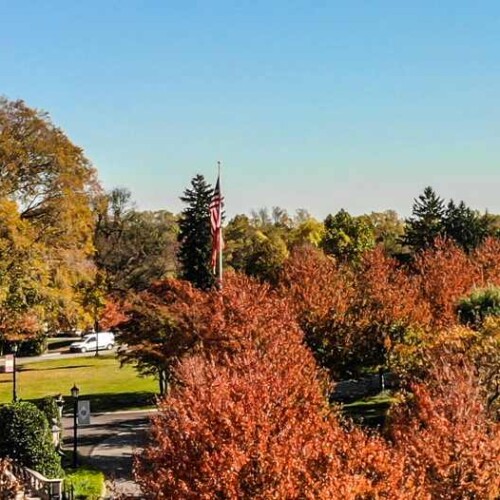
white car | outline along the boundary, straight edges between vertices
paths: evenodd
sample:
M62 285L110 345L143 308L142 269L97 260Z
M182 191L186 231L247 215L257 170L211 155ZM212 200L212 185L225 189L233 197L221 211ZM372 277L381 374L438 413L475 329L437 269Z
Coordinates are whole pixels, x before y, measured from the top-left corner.
M70 351L83 353L106 349L106 350L110 350L114 347L115 341L113 332L98 332L84 335L81 341L75 342L70 345Z

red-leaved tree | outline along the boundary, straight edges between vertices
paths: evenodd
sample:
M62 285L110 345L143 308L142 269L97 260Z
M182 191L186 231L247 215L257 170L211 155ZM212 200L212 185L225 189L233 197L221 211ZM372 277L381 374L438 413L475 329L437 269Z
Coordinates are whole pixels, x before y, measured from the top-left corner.
M500 238L492 238L490 237L485 240L482 245L475 250L471 258L473 263L476 267L481 281L481 287L492 286L500 286Z
M302 338L291 306L266 285L258 284L239 275L226 280L224 290L204 293L195 304L175 304L177 324L196 332L203 343L203 349L184 357L175 370L175 384L170 394L160 402L160 412L153 418L152 439L136 463L136 477L145 492L153 498L277 498L348 498L415 498L411 475L404 475L404 458L383 440L355 428L341 426L337 414L329 409L325 396L325 382Z
M432 315L432 326L436 328L451 326L457 322L455 306L459 299L481 281L476 268L467 254L459 248L451 240L437 239L434 246L420 253L415 257L414 268L417 275L420 279L421 299L428 304Z
M500 425L489 419L485 406L485 398L473 368L463 356L435 357L426 383L413 384L412 391L415 396L411 405L398 409L391 426L391 431L396 447L407 459L408 470L416 479L415 485L418 491L426 491L431 498L450 499L476 499L495 500L500 494Z

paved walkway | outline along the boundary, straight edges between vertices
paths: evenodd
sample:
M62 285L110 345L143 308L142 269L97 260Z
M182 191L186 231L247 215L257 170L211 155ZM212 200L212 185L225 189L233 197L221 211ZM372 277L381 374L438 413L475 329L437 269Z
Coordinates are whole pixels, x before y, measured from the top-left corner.
M151 411L122 412L103 414L92 416L91 425L79 427L78 432L78 452L83 461L98 468L103 471L107 479L107 487L109 491L124 495L128 498L141 498L139 488L133 480L132 471L134 453L139 450L145 442L146 434L149 423ZM64 418L63 423L65 430L65 442L67 450L72 448L72 418Z
M140 488L132 479L133 454L140 450L145 441L147 426L147 420L136 423L127 429L125 425L122 426L123 430L103 441L92 449L89 459L90 463L104 472L107 478L107 489L129 497L140 497L141 493Z

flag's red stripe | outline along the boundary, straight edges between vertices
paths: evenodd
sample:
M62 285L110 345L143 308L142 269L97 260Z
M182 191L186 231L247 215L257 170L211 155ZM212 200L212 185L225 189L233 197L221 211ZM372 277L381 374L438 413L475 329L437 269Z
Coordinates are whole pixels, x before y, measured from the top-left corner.
M211 266L215 269L218 253L222 250L223 244L221 245L222 237L221 239L222 212L222 208L224 204L224 199L221 194L220 189L220 181L218 177L210 205L210 215L212 239L212 247Z

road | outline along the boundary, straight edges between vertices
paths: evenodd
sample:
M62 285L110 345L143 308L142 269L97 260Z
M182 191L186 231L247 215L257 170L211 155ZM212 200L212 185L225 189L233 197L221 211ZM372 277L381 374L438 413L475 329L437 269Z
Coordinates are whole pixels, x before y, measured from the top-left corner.
M26 357L16 357L16 365L20 366L20 365L40 362L54 360L63 359L67 359L85 357L91 357L95 356L95 352L80 353L60 352L56 352L52 353L44 354L40 356ZM105 353L116 352L116 350L110 351L106 350L99 351L99 355ZM0 367L3 367L5 363L4 357L0 357Z
M132 479L132 470L133 454L144 445L150 416L155 410L97 414L91 418L91 425L78 427L78 453L82 461L98 468L104 472L108 481L108 487L112 482L115 493L125 494L129 498L140 497L140 491ZM64 437L64 445L66 450L71 450L73 443L73 419L67 416L63 418Z

